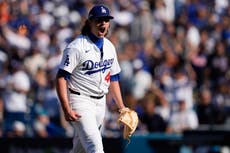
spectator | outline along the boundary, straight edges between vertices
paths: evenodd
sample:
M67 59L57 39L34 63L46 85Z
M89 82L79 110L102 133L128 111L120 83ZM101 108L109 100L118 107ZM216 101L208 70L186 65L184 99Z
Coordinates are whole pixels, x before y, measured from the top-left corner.
M173 3L174 5L174 0L169 1L167 0L156 0L155 3L155 8L153 13L156 19L162 22L167 23L173 22L175 17L175 11L174 7Z
M193 89L194 87L192 77L188 77L190 76L188 74L192 75L192 71L188 69L189 65L190 64L185 64L183 60L179 56L169 52L167 56L166 54L167 59L168 60L163 63L165 64L160 65L159 72L163 70L162 75L159 76L160 83L159 85L163 92L166 97L166 100L169 102L171 109L172 112L176 110L178 105L177 102L182 99L184 99L187 104L186 103L186 108L188 109L192 109L194 105L193 94Z
M169 103L166 98L164 94L155 84L154 82L152 85L152 86L151 90L149 92L153 93L154 95L155 93L156 99L156 106L155 110L156 108L156 113L160 115L166 122L168 122L170 115L171 111L170 113L171 109Z
M225 73L228 71L229 67L229 58L228 58L226 49L224 43L219 41L219 42L216 43L213 51L211 55L208 56L208 66L207 70L210 75L210 80L213 84L213 88L217 88L217 80L224 79Z
M12 74L9 75L6 79L6 90L5 90L3 95L4 111L4 125L5 130L12 130L12 126L14 121L17 120L23 122L24 124L28 121L26 121L26 117L28 110L28 94L31 86L29 77L25 71L23 69L19 62L15 61L11 61L12 70Z
M0 28L2 28L4 36L6 37L7 43L12 46L17 48L21 50L21 53L24 52L24 54L29 50L31 46L31 42L29 38L25 36L25 32L20 33L22 32L19 31L21 30L15 32L14 30L9 28L8 26L4 25ZM24 24L23 26L25 26ZM20 27L18 28L20 29Z
M135 45L133 43L129 42L127 43L125 43L124 47L121 53L119 54L118 55L119 62L121 67L121 86L122 92L126 94L130 94L131 92L130 86L134 85L133 84L132 80L134 73L132 62L132 60L134 60L136 56L136 54Z
M153 26L152 25L153 21L153 17L152 17L149 3L146 1L140 1L138 4L137 9L138 7L137 11L138 11L135 16L135 21L134 19L131 25L130 24L131 32L130 30L131 37L130 39L135 42L136 41L140 42L144 42L149 39L151 39L153 30Z
M46 100L45 97L47 87L48 79L46 71L44 68L38 68L35 74L31 79L32 81L33 89L32 89L30 94L33 100L34 104L35 106L36 104L37 103L41 104L42 103Z
M174 103L174 107L171 109L174 109L176 106L177 108L177 102L178 102L182 99L183 99L185 103L186 109L193 109L194 105L193 92L193 83L191 79L190 80L188 73L190 72L188 71L187 71L186 67L179 65L184 63L181 63L174 67L174 74L173 89L173 93L175 96Z
M60 107L60 104L58 98L57 100L56 88L55 90L55 85L54 80L53 82L51 77L50 79L50 86L45 90L44 99L42 103L41 104L43 109L45 110L48 117L51 123L55 125L55 126L60 128L60 130L64 130L65 134L65 136L70 137L74 136L73 135L73 128L71 124L64 119L63 112Z
M206 75L205 71L207 67L208 61L208 54L206 49L204 45L202 44L200 45L196 48L193 49L195 50L190 50L188 54L188 56L191 66L192 64L192 68L193 68L196 75L196 86L197 84L196 88L198 89L204 84L205 84Z
M6 24L9 20L10 15L9 14L9 4L5 1L1 1L0 4L0 23Z
M185 100L181 100L177 103L179 104L178 111L173 113L172 114L170 120L169 118L169 123L167 128L167 132L170 133L183 133L183 131L188 130L192 130L197 128L198 126L198 120L196 112L191 109L186 109L186 104Z
M164 51L163 56L162 62L156 67L155 73L156 81L158 85L163 92L166 97L167 101L171 104L170 105L174 102L173 92L173 67L176 66L179 61L178 56L177 56L173 53L170 51Z
M141 127L142 126L146 127L147 132L165 132L167 125L166 121L158 114L156 112L156 99L155 95L151 94L147 94L143 99L142 101L143 109L143 113L142 113L138 116L140 116Z
M213 96L213 102L218 109L220 109L223 114L223 120L224 120L228 117L230 116L230 94L229 81L224 78L217 80L218 83L215 91L216 91L214 95Z
M213 103L215 102L211 101L213 100L213 97L210 89L208 88L204 88L200 90L199 95L198 104L197 102L196 111L198 116L199 124L206 124L210 125L219 124L223 124L225 121L225 117L224 113L222 109Z
M16 121L18 120L14 121L12 127L13 127L12 131L7 133L7 137L25 137L26 133L26 127L24 123L20 121Z
M49 136L48 132L46 128L46 125L41 122L42 121L36 120L35 120L33 124L34 133L34 137L48 138L47 137Z
M41 69L45 69L47 65L46 62L46 60L44 56L41 52L37 47L35 47L31 49L31 55L28 55L24 60L24 64L27 71L32 77L36 77L35 76L39 68Z
M61 137L66 136L64 128L60 126L55 123L51 122L49 116L48 116L46 111L41 107L37 109L36 119L34 121L33 126L35 127L33 127L35 131L35 136L42 137Z
M139 59L137 59L133 61L134 73L133 79L133 83L132 94L136 100L138 100L142 99L147 92L149 90L150 90L152 83L152 78L150 73L144 70L143 69L143 62Z

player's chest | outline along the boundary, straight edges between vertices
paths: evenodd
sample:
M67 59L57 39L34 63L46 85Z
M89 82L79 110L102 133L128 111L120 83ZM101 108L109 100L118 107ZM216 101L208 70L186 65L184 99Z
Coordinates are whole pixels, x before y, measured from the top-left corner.
M93 46L94 47L90 47L84 50L82 54L81 59L79 66L81 70L88 74L91 74L99 72L105 72L105 71L110 69L114 61L114 57L106 47L103 48L103 51L101 51L97 48Z

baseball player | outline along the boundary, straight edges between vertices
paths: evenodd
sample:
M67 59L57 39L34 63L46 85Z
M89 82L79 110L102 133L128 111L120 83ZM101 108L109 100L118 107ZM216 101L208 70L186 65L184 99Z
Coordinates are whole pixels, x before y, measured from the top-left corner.
M82 29L82 33L65 48L56 79L56 89L66 120L73 122L75 133L73 140L73 148L71 153L104 153L103 149L102 138L99 130L104 118L106 102L106 98L105 95L110 92L119 109L123 109L125 108L120 91L119 80L120 67L118 63L116 52L114 45L105 37L108 32L110 24L110 20L113 19L108 8L103 5L95 5L90 11L87 19Z

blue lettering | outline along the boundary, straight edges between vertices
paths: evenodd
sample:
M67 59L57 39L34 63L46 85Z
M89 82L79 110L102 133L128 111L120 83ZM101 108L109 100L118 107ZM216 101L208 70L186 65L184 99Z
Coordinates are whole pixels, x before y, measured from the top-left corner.
M83 63L83 67L82 70L90 70L94 68L94 65L93 61L89 60L88 60Z
M100 67L103 67L103 61L100 61L99 64Z
M98 68L99 66L99 62L95 62L95 64L94 68Z
M106 59L106 60L98 62L93 62L92 60L88 60L83 63L82 66L83 66L82 70L88 71L84 74L87 74L92 75L90 74L96 73L102 71L104 73L106 69L112 68L111 67L113 63L114 59Z

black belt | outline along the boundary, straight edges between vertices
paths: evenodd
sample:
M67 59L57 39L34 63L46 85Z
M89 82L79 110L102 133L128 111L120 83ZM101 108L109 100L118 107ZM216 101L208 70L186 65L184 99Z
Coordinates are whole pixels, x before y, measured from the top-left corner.
M105 95L99 96L95 96L89 95L90 98L99 99L103 98L104 96ZM70 93L77 94L78 95L82 95L80 93L71 89L69 89Z

